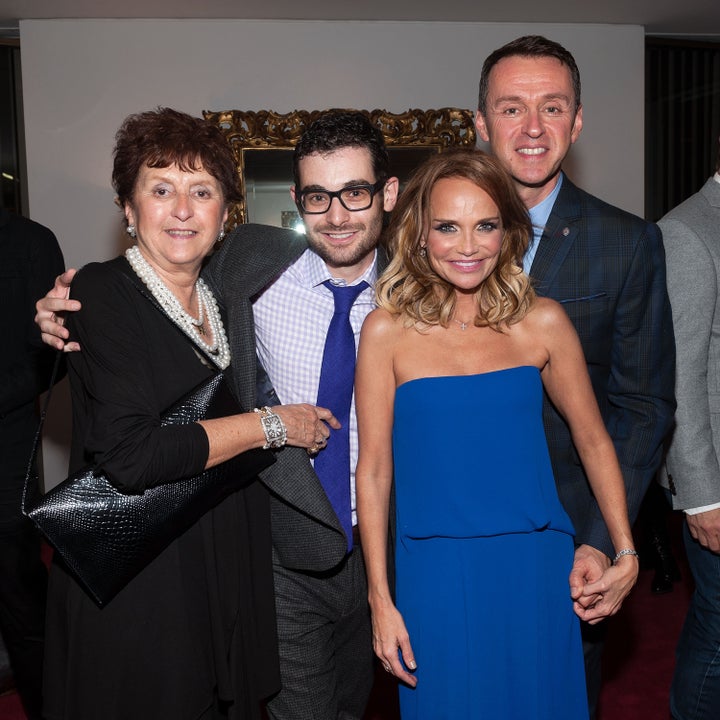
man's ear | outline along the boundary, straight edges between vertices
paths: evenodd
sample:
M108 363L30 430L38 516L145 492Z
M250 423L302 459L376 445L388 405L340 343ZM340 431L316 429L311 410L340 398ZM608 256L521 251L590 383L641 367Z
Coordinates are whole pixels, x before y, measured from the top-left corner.
M576 114L571 134L571 142L575 143L579 136L581 132L583 125L583 109L581 104L576 113Z
M489 142L489 135L487 131L487 128L485 116L482 114L480 110L477 110L475 117L475 126L477 130L479 137L485 142Z
M383 191L383 206L385 211L388 212L392 211L396 204L399 190L399 181L397 177L391 177L386 182Z

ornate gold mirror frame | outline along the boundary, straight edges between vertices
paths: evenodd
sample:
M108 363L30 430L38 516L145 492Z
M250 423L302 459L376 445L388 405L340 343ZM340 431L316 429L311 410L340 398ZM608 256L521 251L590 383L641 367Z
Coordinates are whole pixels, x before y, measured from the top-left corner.
M248 204L247 199L248 179L247 170L251 165L269 168L280 165L286 192L292 184L292 165L291 152L306 127L324 111L298 111L282 114L271 111L244 112L237 110L222 111L203 111L203 117L219 125L228 138L238 170L240 187L244 199L239 203L231 206L227 225L229 229L248 221ZM442 108L435 110L410 109L397 115L383 110L362 111L381 129L390 152L391 174L398 176L402 182L427 152L439 152L451 146L474 147L476 140L472 111L455 108ZM275 156L256 154L255 150L285 150L284 154Z

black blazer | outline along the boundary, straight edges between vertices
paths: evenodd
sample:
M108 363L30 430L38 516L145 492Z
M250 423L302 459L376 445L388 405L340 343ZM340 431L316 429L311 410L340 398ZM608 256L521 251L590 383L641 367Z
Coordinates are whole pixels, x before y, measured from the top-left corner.
M34 324L35 303L53 284L56 276L64 271L64 260L55 236L48 228L0 208L0 305L3 315L3 348L0 354L0 455L2 459L0 474L3 485L10 482L18 486L22 485L34 435L37 429L36 397L48 389L54 354L53 350L41 342L39 328Z

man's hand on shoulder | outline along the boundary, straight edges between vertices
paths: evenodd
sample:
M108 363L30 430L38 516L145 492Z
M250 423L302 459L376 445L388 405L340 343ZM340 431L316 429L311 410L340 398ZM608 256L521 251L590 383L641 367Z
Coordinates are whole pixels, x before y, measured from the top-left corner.
M56 278L54 287L41 299L36 304L36 310L35 323L40 327L42 341L56 349L71 352L81 350L78 342L66 342L69 336L69 332L64 326L64 313L69 312L74 312L80 309L81 305L79 301L69 299L69 294L71 283L76 273L75 269L70 268Z

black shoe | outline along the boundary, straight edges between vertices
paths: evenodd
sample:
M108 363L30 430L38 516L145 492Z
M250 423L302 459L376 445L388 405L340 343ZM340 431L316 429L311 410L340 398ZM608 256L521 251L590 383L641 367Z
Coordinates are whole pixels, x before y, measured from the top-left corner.
M673 583L680 581L681 577L680 570L669 546L664 540L657 535L652 539L655 573L651 585L651 592L654 594L663 594L673 591Z
M651 582L651 592L657 595L672 592L673 588L673 580L671 576L667 574L661 569L657 569Z

